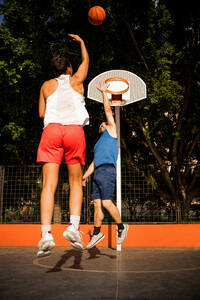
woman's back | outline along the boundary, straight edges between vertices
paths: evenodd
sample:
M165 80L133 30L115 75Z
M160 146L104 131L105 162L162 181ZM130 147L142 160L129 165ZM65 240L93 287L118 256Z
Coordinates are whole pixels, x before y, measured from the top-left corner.
M65 75L63 74L54 80L50 80L44 92L46 92L46 108L44 120L44 126L46 126L50 123L59 123L65 125L70 125L72 124L84 126L84 125L88 124L89 117L86 108L85 110L85 105L84 96L79 93L73 89L70 83L70 75Z

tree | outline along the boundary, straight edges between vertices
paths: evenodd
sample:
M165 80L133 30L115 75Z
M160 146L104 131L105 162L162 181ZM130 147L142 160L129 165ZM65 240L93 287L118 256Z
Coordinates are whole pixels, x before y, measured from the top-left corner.
M92 26L87 20L87 16L90 6L97 4L93 1L64 0L34 1L3 0L2 12L4 18L0 26L0 70L1 96L0 100L1 118L0 116L2 152L1 164L19 163L24 164L35 162L37 148L42 130L42 123L38 117L38 97L41 84L52 76L49 63L52 56L62 54L69 56L75 69L80 64L80 49L67 38L67 33L77 33L85 40L90 56L90 65L89 72L85 85L85 97L87 90L87 85L91 79L101 72L114 69L125 69L138 75L146 82L148 99L121 109L122 157L124 163L137 165L140 169L145 165L147 178L155 190L159 192L161 201L166 205L170 203L172 208L183 212L182 217L187 216L190 205L194 197L198 196L199 190L197 181L199 177L199 116L200 109L199 100L199 5L193 1L181 3L184 9L180 10L179 3L169 0L142 0L138 2L109 0L102 0L97 3L106 9L106 20L102 26ZM99 123L104 117L103 106L86 99L86 105L90 115L90 125L85 128L87 143L86 161L90 161Z
M199 95L197 71L199 67L199 57L197 49L199 48L198 30L196 34L191 22L189 32L184 36L186 44L178 45L173 44L173 37L174 23L168 9L162 3L152 7L149 11L148 20L144 45L140 45L138 53L146 71L144 77L147 84L148 92L148 99L142 103L135 105L134 109L129 109L125 110L126 124L128 123L132 137L128 143L132 143L132 147L126 145L126 149L131 149L139 142L143 147L137 147L137 152L135 155L135 160L146 165L146 158L152 164L150 173L155 178L154 183L160 192L160 197L165 203L170 202L172 207L177 211L182 211L182 218L187 217L191 203L196 194L198 197L199 190L197 181L200 173L199 161L198 144L200 135L199 126L199 117L196 113L199 106L197 100ZM134 45L138 47L135 41L135 31L127 19L126 21Z

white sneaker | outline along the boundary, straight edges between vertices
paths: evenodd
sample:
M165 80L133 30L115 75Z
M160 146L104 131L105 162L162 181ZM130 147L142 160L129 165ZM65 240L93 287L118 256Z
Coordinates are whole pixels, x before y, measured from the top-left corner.
M55 243L52 235L51 232L47 232L41 239L38 245L39 249L37 253L37 257L41 257L48 256L51 254L51 248L52 250L55 246Z
M104 239L105 235L102 233L100 232L96 235L94 235L92 236L90 241L86 247L88 249L92 248L93 247L103 239Z
M124 229L122 230L117 230L118 234L117 235L117 244L122 244L125 240L127 235L128 229L128 224L122 224L124 225Z
M81 239L80 235L80 231L75 229L73 224L70 224L67 229L67 230L63 232L63 237L68 240L69 240L72 246L73 247L80 250L84 250L86 248Z

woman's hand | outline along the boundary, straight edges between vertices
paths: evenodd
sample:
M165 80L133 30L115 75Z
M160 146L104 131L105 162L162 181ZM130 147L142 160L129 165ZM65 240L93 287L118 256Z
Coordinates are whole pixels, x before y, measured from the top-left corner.
M68 36L72 37L73 40L79 42L80 43L84 41L77 35L73 34L68 34Z

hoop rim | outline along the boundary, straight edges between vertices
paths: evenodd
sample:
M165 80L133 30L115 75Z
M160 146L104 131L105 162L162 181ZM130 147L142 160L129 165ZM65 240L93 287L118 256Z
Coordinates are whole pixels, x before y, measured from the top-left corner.
M119 95L123 94L127 92L129 88L129 83L126 79L119 77L112 77L107 79L106 78L105 83L107 83L111 81L121 81L125 82L128 86L125 90L119 91L118 92L109 90L108 89L105 91L113 95Z

